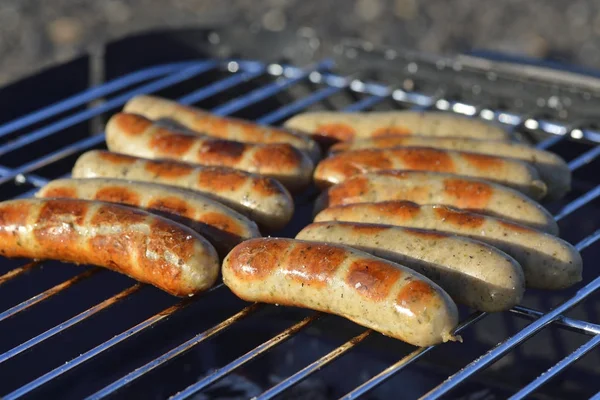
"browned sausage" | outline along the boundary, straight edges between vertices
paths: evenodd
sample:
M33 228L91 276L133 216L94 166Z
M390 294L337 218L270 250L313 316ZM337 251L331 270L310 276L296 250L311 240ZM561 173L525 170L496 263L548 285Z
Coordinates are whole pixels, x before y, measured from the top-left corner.
M400 339L417 346L426 346L454 339L452 332L458 321L456 305L442 289L427 278L409 269L345 246L308 242L290 239L262 238L244 242L234 248L224 261L222 270L224 283L238 296L245 300L304 307L340 315L389 336Z
M219 261L215 249L199 234L184 226L164 218L134 208L108 203L70 199L25 199L0 202L0 255L12 258L52 259L80 264L90 264L104 267L122 273L142 282L151 284L175 296L189 296L213 286L219 274Z
M124 108L125 112L139 114L153 120L168 119L199 133L224 139L250 143L287 143L299 149L307 151L313 161L317 162L320 158L321 151L317 143L304 135L280 128L265 126L239 119L221 117L193 107L182 105L172 101L154 96L141 95L135 97L128 101Z
M50 182L36 193L36 197L45 198L75 198L125 204L143 208L153 212L159 212L169 218L185 224L192 228L207 238L222 258L236 245L244 240L261 236L256 224L244 216L220 203L196 192L175 187L145 182L131 181L108 178L89 178L87 179L61 179Z
M314 174L314 179L319 186L324 187L339 183L353 176L365 173L386 170L414 170L452 173L472 177L487 179L516 189L536 199L543 197L546 193L546 186L539 178L538 172L529 164L516 160L465 152L460 152L419 147L404 147L384 150L359 150L340 153L321 161L316 168Z
M167 159L209 166L224 166L275 178L292 191L299 191L310 185L312 172L314 166L311 160L301 151L286 143L260 144L251 144L196 135L163 127L142 116L125 113L116 113L109 121L106 127L106 140L109 150L120 153L152 159Z
M135 181L152 182L194 190L217 200L256 221L260 226L270 230L280 229L288 223L293 214L294 206L290 193L276 180L224 167L206 167L166 160L151 160L105 151L94 150L84 153L77 161L72 172L73 178L94 178L98 177L126 179Z

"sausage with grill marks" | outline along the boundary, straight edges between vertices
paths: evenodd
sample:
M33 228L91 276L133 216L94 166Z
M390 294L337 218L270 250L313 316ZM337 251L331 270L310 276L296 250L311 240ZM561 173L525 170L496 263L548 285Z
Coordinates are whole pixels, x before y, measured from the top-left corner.
M140 207L167 217L189 226L207 238L222 258L234 247L242 241L261 236L255 223L239 213L220 203L196 192L176 187L151 183L107 178L91 178L87 179L62 179L51 181L36 193L36 197L43 198L69 198L89 200L94 200Z
M239 119L212 114L194 107L185 106L166 99L154 96L140 95L129 100L124 107L123 111L142 115L149 119L156 120L164 119L173 121L193 131L215 137L247 143L287 143L299 149L306 151L314 162L318 161L321 156L321 151L317 143L307 136L281 128L270 127Z
M455 301L481 311L494 312L509 309L521 301L525 287L525 280L521 266L514 259L498 249L481 242L454 235L431 231L386 225L348 222L321 222L310 224L296 235L296 239L347 245L408 267L426 276L442 287Z
M248 240L235 247L224 261L222 270L224 283L239 297L245 300L303 307L340 315L362 325L417 346L427 346L454 339L452 332L458 321L456 305L444 291L426 277L399 265L344 246L309 242L290 239L264 238Z
M125 154L152 159L169 159L209 166L224 166L275 178L292 191L302 190L310 184L312 171L315 167L308 156L301 151L286 143L260 144L252 144L200 136L163 127L140 115L124 113L116 113L109 121L106 128L106 141L109 150Z
M209 288L215 283L219 273L219 260L215 249L204 237L183 225L138 209L110 203L71 199L24 199L0 202L0 255L13 258L52 259L67 262L100 266L129 276L139 281L151 284L175 296L189 296Z
M411 170L452 173L465 176L486 179L511 187L522 192L535 199L541 199L546 193L546 186L539 178L538 172L530 165L524 162L505 158L472 153L433 149L424 147L404 147L391 149L373 150L359 150L340 153L323 160L317 165L314 174L315 182L321 187L325 187L342 182L352 176L384 170Z
M285 122L285 127L311 133L317 138L324 142L343 141L372 138L381 136L418 134L434 137L460 137L479 138L491 140L510 140L509 134L500 127L481 120L468 118L454 114L431 111L387 111L383 112L357 112L353 113L335 112L309 112L298 114Z
M405 227L425 229L465 236L492 245L512 256L522 266L528 287L546 289L562 289L573 285L582 279L582 260L578 251L570 244L556 237L537 230L501 219L470 212L457 210L450 207L438 205L419 205L406 201L389 201L377 203L360 203L328 208L320 212L315 218L315 222L330 221L344 221L395 225Z
M558 225L550 213L536 202L516 190L480 179L435 172L411 171L398 171L390 170L355 176L331 187L321 195L316 204L317 210L338 205L368 202L377 202L393 200L404 200L422 204L442 204L502 218L526 225L556 235L558 234Z
M106 151L94 150L82 154L75 164L72 173L73 178L116 178L136 181L151 182L180 187L200 192L230 207L255 221L262 227L271 231L280 229L288 223L294 211L294 205L290 194L280 183L273 179L224 167L207 167L167 160L150 160Z
M439 149L463 151L489 155L494 155L521 160L532 164L540 174L540 178L545 182L548 188L547 198L554 200L563 197L571 188L571 173L565 161L556 154L520 143L492 141L468 138L444 137L430 137L414 135L406 136L389 136L338 143L329 150L334 154L339 152L356 150L393 148L400 146L421 146Z

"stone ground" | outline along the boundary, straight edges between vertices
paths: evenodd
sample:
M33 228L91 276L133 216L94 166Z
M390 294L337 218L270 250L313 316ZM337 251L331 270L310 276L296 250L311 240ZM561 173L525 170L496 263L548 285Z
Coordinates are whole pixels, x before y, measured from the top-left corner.
M275 32L290 26L309 26L314 28L327 40L333 41L342 36L365 38L374 42L407 47L432 52L450 54L476 48L484 48L539 57L549 57L600 69L600 2L588 0L387 0L169 0L0 0L0 85L30 74L46 66L70 59L92 47L132 33L160 28L202 26L228 21L233 15L241 18L248 24L259 24Z

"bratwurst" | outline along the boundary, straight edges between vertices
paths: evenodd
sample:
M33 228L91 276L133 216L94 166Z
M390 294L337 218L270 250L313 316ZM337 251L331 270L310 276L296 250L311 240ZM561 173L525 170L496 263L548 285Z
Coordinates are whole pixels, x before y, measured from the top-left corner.
M262 238L244 242L234 248L224 261L222 270L224 283L239 297L245 300L303 307L340 315L362 325L417 346L427 346L454 339L452 332L458 321L456 305L442 289L427 278L409 269L345 246L308 242L290 239Z
M219 275L219 259L213 246L203 237L189 228L164 218L133 208L115 204L73 199L24 199L0 202L0 255L13 258L51 259L68 262L100 266L129 276L139 281L151 284L175 296L190 296L211 287Z

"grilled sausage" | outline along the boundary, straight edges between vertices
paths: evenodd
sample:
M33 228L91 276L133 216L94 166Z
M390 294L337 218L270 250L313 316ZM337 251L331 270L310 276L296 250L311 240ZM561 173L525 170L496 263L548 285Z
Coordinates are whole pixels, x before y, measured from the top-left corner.
M152 159L169 159L209 166L224 166L271 177L277 179L292 191L298 191L307 187L311 181L311 176L314 165L307 155L287 143L261 144L251 144L199 136L163 127L142 116L124 113L117 113L109 121L106 127L106 142L109 150L125 154Z
M388 135L400 135L417 134L436 137L462 137L479 138L491 140L510 140L509 134L500 127L481 120L468 118L454 114L428 111L388 111L386 112L358 112L354 113L332 112L307 112L295 116L285 122L285 127L311 133L322 141L345 141L357 139L365 139Z
M224 261L222 270L224 283L239 297L245 300L304 307L339 315L389 336L400 339L417 346L426 346L453 339L452 331L457 324L457 309L450 297L434 283L423 276L397 264L383 260L345 246L315 243L289 239L263 238L249 240L235 247Z
M36 193L36 197L45 198L70 198L118 203L139 207L155 212L189 226L208 239L222 258L236 245L244 240L261 236L256 224L244 216L220 203L196 192L171 186L157 184L116 179L93 178L91 179L61 179L52 181Z
M72 263L97 265L129 276L139 281L151 284L175 296L190 296L213 285L219 275L219 262L217 254L212 245L199 234L180 224L144 211L116 204L72 199L24 199L0 202L0 255L13 258L53 259Z
M294 210L293 201L288 191L276 180L224 167L206 167L165 160L149 160L105 151L93 150L85 153L79 157L72 171L73 178L116 178L157 183L181 187L197 191L214 199L240 212L256 222L267 230L279 230L289 222Z
M317 210L338 205L368 202L378 202L392 200L406 200L421 204L442 204L502 218L526 225L556 235L558 234L558 225L550 213L536 202L521 193L509 188L478 179L442 173L414 171L379 171L379 172L355 176L329 188L317 201Z
M313 161L318 161L321 156L321 151L317 143L307 136L284 129L265 126L235 118L227 118L212 114L193 107L182 105L166 99L154 96L142 95L131 98L124 107L123 111L130 113L139 114L153 120L165 119L173 121L191 130L214 137L248 143L287 143L308 153Z
M405 147L385 150L360 150L341 153L325 159L318 164L314 173L314 178L318 186L324 187L339 183L355 175L384 170L412 170L453 173L461 175L486 179L514 188L537 200L546 194L546 185L540 180L537 171L528 164L520 161L497 157L465 152L460 152L419 147Z
M513 257L522 266L528 287L547 289L559 289L571 286L582 279L582 257L572 245L554 236L517 224L500 219L470 212L460 211L446 206L432 205L420 206L412 202L400 201L390 201L378 203L359 203L325 209L315 217L315 221L343 221L385 224L432 230L465 236L484 242L498 248Z
M356 150L392 148L400 146L421 146L439 149L463 151L489 155L493 155L517 159L530 163L538 170L540 177L548 185L548 199L557 199L563 196L570 190L571 182L571 172L563 159L556 154L519 143L512 143L466 138L442 137L431 137L411 135L407 136L390 136L339 143L335 145L329 150L333 153Z
M514 259L498 249L483 243L462 237L430 231L386 225L345 222L320 222L309 225L297 234L296 239L347 245L408 267L426 276L442 287L455 301L481 311L494 312L509 309L521 301L525 287L525 280L521 266Z

